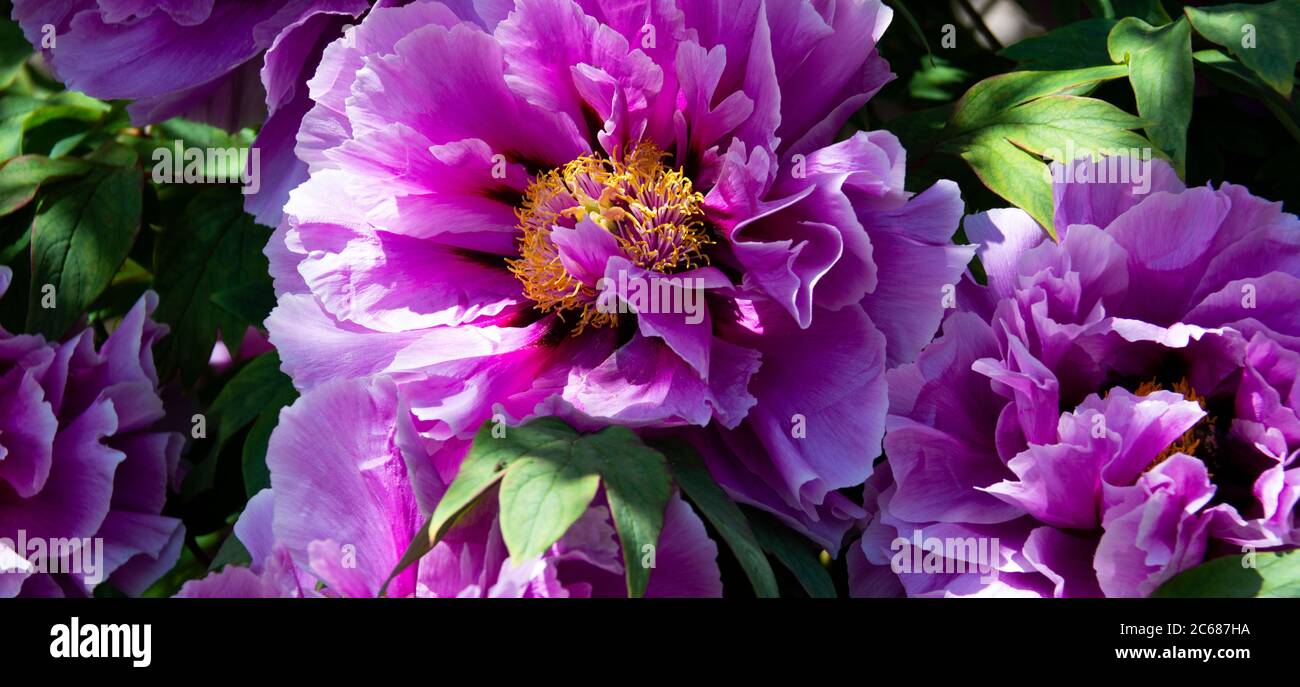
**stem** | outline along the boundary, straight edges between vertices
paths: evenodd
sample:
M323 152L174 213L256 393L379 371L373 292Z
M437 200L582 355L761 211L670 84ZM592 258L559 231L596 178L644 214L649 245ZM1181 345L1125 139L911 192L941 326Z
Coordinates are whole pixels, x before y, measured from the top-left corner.
M994 51L1000 51L1003 47L1001 43L991 31L985 23L981 15L974 8L968 0L957 0L958 3L969 17L975 29L980 35L984 37Z

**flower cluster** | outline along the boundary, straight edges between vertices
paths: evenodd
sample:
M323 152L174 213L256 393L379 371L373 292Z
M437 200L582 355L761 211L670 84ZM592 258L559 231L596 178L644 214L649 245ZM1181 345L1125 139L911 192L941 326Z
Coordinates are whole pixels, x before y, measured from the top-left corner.
M48 342L38 335L12 335L0 328L0 596L85 596L106 579L116 590L138 595L176 562L185 533L180 520L161 514L168 491L174 484L185 437L168 429L150 349L166 330L149 319L157 297L148 293L138 301L97 352L92 330L83 330L62 342ZM8 288L13 272L0 266L0 297Z
M890 415L885 445L888 461L875 472L866 489L872 517L851 559L856 592L922 595L1146 596L1175 574L1216 555L1300 546L1296 507L1300 497L1300 384L1300 220L1236 185L1186 189L1168 164L1155 160L1149 194L1122 182L1057 183L1054 221L1062 235L1056 243L1022 210L999 210L965 219L987 275L987 287L964 282L960 309L946 317L941 336L913 363L890 373ZM995 537L1000 556L983 570L945 548L926 569L897 574L895 556L912 557L916 541ZM1058 179L1104 179L1099 163L1079 160Z
M453 477L477 427L496 414L516 423L547 414L585 428L616 424L683 435L700 447L717 479L737 498L777 514L833 550L861 509L838 491L866 478L884 430L886 367L912 358L939 324L942 286L956 281L971 252L949 242L963 207L955 186L945 182L914 198L903 190L904 151L888 133L865 133L830 143L850 113L888 80L887 67L862 36L879 36L890 16L880 2L842 2L833 14L810 3L748 3L725 15L715 3L646 3L628 11L558 0L523 0L501 16L463 15L436 1L373 10L346 38L328 46L312 86L313 106L299 132L298 154L311 165L311 178L293 192L267 252L281 299L267 326L294 382L306 392L330 380L384 375L395 379L440 477ZM617 285L643 283L662 298L638 300Z
M42 58L20 68L0 230L29 223L34 266L45 227L62 220L43 186L98 178L108 165L131 182L158 140L197 127L146 128L179 115L230 130L259 125L247 222L199 229L214 269L194 277L136 272L154 236L140 230L202 205L198 196L146 187L123 211L138 221L85 251L106 253L83 273L57 275L63 285L85 282L82 325L69 340L0 332L0 595L90 595L105 578L115 590L135 595L176 564L195 500L168 505L167 491L178 487L183 436L167 421L150 348L166 333L150 319L158 297L136 283L183 292L182 305L158 318L184 331L177 347L201 338L203 374L180 374L183 392L225 409L195 485L242 439L246 493L198 516L230 564L180 587L180 596L253 597L721 596L726 562L700 513L728 539L756 590L765 584L762 562L743 559L786 534L848 564L828 566L856 596L1150 596L1182 571L1230 554L1300 549L1300 218L1230 183L1187 187L1187 126L1155 121L1192 87L1151 96L1149 52L1130 48L1152 36L1186 37L1201 10L1190 7L1167 34L1116 20L1106 51L1129 72L1141 118L1080 94L1125 69L1025 70L984 79L940 109L897 123L925 149L907 185L908 153L890 131L863 129L867 103L895 77L877 47L894 14L882 0L13 0L13 17ZM543 436L566 462L533 549L518 545L512 465L484 446L492 429L561 426L572 440ZM1076 148L1071 134L1037 120L1093 113L1095 141L1148 142L1162 148L1053 164L1050 189L1030 152L1065 160ZM627 503L594 438L607 429L646 453L649 506ZM969 215L958 187L924 165L933 155L961 156L988 188L1035 213L1010 208ZM62 136L47 73L106 103L81 135ZM69 573L65 553L29 558L25 541L100 540L103 566ZM229 413L252 368L282 384ZM908 98L947 96L939 72L912 71ZM253 345L212 350L211 330L249 327ZM790 567L808 592L835 586L812 564ZM212 540L193 536L181 569L200 569ZM653 532L648 578L634 569L631 551ZM182 243L174 227L160 233L155 263ZM1005 57L1044 54L1068 30ZM94 206L73 234L119 209Z

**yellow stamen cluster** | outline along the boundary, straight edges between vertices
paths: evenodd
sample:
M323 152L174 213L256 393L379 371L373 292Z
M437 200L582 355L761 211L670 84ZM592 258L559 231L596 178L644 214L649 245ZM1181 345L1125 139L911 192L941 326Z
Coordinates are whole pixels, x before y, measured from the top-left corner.
M522 282L525 294L541 312L579 313L574 335L588 326L601 327L616 325L617 314L599 312L595 306L598 294L593 285L584 283L566 270L551 236L554 227L573 227L586 218L612 234L628 259L640 268L665 273L690 269L708 261L702 250L710 243L700 207L703 197L681 171L664 168L664 153L652 144L641 143L621 160L586 155L534 178L517 213L519 230L519 258L507 261L510 269Z
M1194 457L1199 448L1208 448L1214 441L1212 430L1214 419L1208 415L1167 447L1146 467L1145 471L1149 471L1175 454L1182 453ZM1174 384L1170 390L1183 396L1185 400L1196 402L1203 409L1207 408L1205 399L1198 395L1187 379L1183 378ZM1165 389L1156 379L1141 383L1134 393L1138 396L1146 396L1156 391Z

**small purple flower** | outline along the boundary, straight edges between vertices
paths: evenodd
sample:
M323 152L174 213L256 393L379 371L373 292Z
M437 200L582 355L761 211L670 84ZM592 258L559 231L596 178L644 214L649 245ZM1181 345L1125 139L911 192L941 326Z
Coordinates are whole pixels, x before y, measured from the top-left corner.
M164 415L150 348L167 330L149 319L157 298L149 292L133 307L97 352L91 330L85 330L61 343L47 343L41 336L11 335L0 328L0 596L85 596L104 580L122 592L137 596L177 561L185 530L179 520L160 515L169 486L173 485L184 437L162 428ZM13 273L0 266L0 296L6 291Z
M102 99L133 100L128 110L134 123L144 125L182 116L231 130L262 124L256 146L261 149L260 190L248 198L248 209L262 223L275 226L289 190L306 179L306 169L293 156L294 134L310 103L305 83L319 59L324 44L338 36L344 25L368 10L370 0L111 0L14 0L13 17L68 87Z
M837 490L863 483L879 450L886 410L885 369L913 358L940 324L944 287L956 282L973 251L950 243L963 207L955 185L945 181L914 197L903 190L904 151L888 132L863 132L833 143L844 122L892 76L874 48L892 13L877 0L837 2L520 0L514 3L420 3L372 10L355 30L327 47L309 90L314 103L298 134L298 156L310 166L310 179L294 191L268 251L280 301L267 326L294 383L306 391L334 379L387 375L395 379L442 481L452 479L476 429L495 414L513 423L553 414L584 430L610 424L683 434L699 447L715 477L734 497L775 513L833 550L861 508Z
M234 530L253 558L250 567L230 566L202 580L188 582L178 596L237 597L375 597L446 489L413 436L410 414L399 407L394 385L384 377L365 380L336 380L313 389L283 413L267 454L273 485L251 499ZM488 498L463 518L433 550L393 579L385 593L391 597L522 597L625 596L622 555L608 509L598 498L568 533L535 560L510 560L496 519L495 498ZM718 596L722 594L716 546L707 536L702 522L678 495L668 505L647 596Z
M1300 546L1296 504L1300 497L1300 384L1300 220L1236 185L1186 189L1166 162L1150 163L1150 193L1114 180L1115 160L1055 167L1055 220L1061 242L1047 241L1041 228L1020 210L997 210L967 218L965 226L988 274L987 287L964 282L958 310L945 319L943 334L911 364L890 372L890 412L883 463L866 487L872 518L850 559L854 591L859 594L1093 596L1147 596L1174 575L1213 556ZM945 549L927 569L897 572L919 542L997 538L996 574L969 570L974 561Z

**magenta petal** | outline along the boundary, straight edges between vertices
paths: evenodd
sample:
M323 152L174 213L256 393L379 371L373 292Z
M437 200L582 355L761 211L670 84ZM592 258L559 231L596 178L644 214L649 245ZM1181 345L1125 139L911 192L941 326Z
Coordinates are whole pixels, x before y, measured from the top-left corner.
M365 55L392 55L395 44L415 27L427 24L441 25L450 28L461 20L446 4L439 2L418 2L396 7L382 3L371 10L362 23L352 30L344 40L336 40L324 49L314 75L307 82L308 91L315 104L305 116L298 134L297 155L314 170L321 166L323 153L345 141L352 133L347 113L347 102L358 71L363 66Z
M886 62L876 51L874 46L890 23L894 11L878 0L849 0L833 5L814 5L831 32L806 52L791 51L792 64L785 64L778 49L777 67L782 89L782 121L777 133L789 153L805 153L829 143L852 114L894 77ZM867 42L874 47L865 52L861 46Z
M533 107L507 88L501 50L487 34L461 24L450 30L434 25L420 27L396 43L393 56L367 63L358 73L348 114L355 135L384 127L390 121L402 121L437 144L469 138L482 138L496 152L514 160L536 162L550 167L562 164L590 150L572 119Z
M1181 454L1176 454L1141 477L1136 485L1125 489L1121 501L1106 510L1103 520L1104 532L1100 540L1094 564L1101 589L1109 596L1148 596L1165 580L1201 561L1205 553L1209 516L1194 514L1213 496L1214 490L1201 461Z
M705 380L667 345L657 338L648 338L638 334L602 363L571 382L564 390L564 399L585 414L635 426L653 424L706 426L716 414L730 422L738 421L755 401L745 390L745 382L757 367L758 354L715 340L714 351L723 346L736 352L716 361L727 363L725 368L714 367L709 379Z
M247 568L235 566L228 566L201 579L187 581L176 594L176 598L276 598L276 593L268 594L262 579Z
M971 215L965 219L964 225L968 238L978 246L977 253L987 275L989 288L998 297L1010 297L1019 285L1020 277L1019 259L1024 253L1042 243L1047 237L1043 228L1026 213L1020 210L1006 209Z
M676 493L668 504L659 545L656 552L656 567L652 572L646 592L646 597L720 597L723 591L720 574L717 564L718 547L708 536L702 521L692 508Z
M572 228L557 226L551 230L551 239L558 250L559 257L566 271L587 286L595 287L600 279L607 276L607 270L616 272L613 278L617 282L617 270L621 269L627 274L632 264L624 259L618 267L607 267L613 257L623 255L617 240L610 232L598 226L589 218L585 218Z
M1169 324L1177 321L1190 305L1192 281L1188 277L1202 271L1213 256L1212 249L1218 229L1230 210L1231 202L1208 188L1195 188L1180 194L1158 193L1120 215L1108 228L1108 232L1130 256L1128 297L1125 302L1124 315L1159 324Z
M104 537L106 554L103 573L111 573L110 581L114 588L130 596L139 596L156 580L173 568L178 561L186 530L179 519L146 513L133 513L119 510L111 513L105 520L97 536ZM86 580L88 587L93 587L92 580Z
M274 546L273 517L274 511L274 493L272 489L267 488L260 491L248 500L234 527L234 534L249 553L253 569L259 569L272 553Z
M573 122L583 125L582 99L575 87L571 74L571 67L589 61L592 41L599 24L571 0L518 0L508 18L496 26L493 37L503 50L507 66L506 79L513 90L531 103L545 110L564 114Z
M3 536L15 540L17 529L27 529L29 536L56 537L92 537L109 513L114 473L126 455L102 445L101 440L112 435L117 426L112 403L102 403L93 406L60 430L53 443L52 461L48 479L43 489L31 498L0 501L0 522L4 523Z
M1129 209L1155 193L1178 193L1186 189L1171 165L1165 160L1157 159L1141 162L1135 159L1121 157L1095 161L1082 158L1067 164L1053 163L1054 224L1059 235L1065 236L1072 225L1090 225L1105 227ZM1138 183L1131 173L1129 182L1109 176L1111 166L1140 164L1144 174L1149 175L1145 184Z
M1054 596L1058 598L1080 598L1101 596L1091 564L1095 549L1095 543L1086 537L1049 527L1040 527L1031 532L1025 543L1023 553L1030 563L1054 583Z
M291 598L304 596L303 580L297 578L287 551L281 546L266 562L266 566L261 572L238 566L226 566L221 571L210 574L205 578L186 582L176 596L180 598ZM308 596L313 590L308 586Z
M989 486L983 490L1001 497L1009 503L1019 506L1042 522L1061 528L1093 529L1100 524L1097 506L1101 493L1101 465L1108 456L1105 450L1086 445L1055 444L1051 445L1031 445L1026 452L1014 457L1006 466L1018 475L1019 481L1006 480Z
M1093 430L1093 422L1083 420L1094 411L1105 415L1104 427L1111 442L1119 446L1101 474L1107 483L1118 485L1129 485L1167 447L1207 415L1200 405L1175 393L1159 391L1137 398L1123 389L1113 389L1104 400L1089 398L1075 415L1078 426L1074 433L1085 436Z
M44 392L31 373L16 366L0 379L0 477L17 496L27 498L36 495L47 481L51 468L53 443L58 426L49 404L44 398Z
M970 247L952 245L950 238L959 220L963 203L957 187L951 182L940 182L911 199L900 209L862 219L872 243L873 261L877 267L877 284L874 290L862 300L862 305L887 338L888 363L893 366L913 360L924 345L934 337L945 309L945 297L953 291L975 250Z
M277 540L289 547L299 565L312 569L326 584L343 595L374 596L393 569L422 521L408 482L405 466L393 443L395 400L391 384L382 379L369 382L342 380L328 383L308 392L283 413L266 453L275 496L273 529ZM402 596L412 592L413 569L393 583L393 595ZM352 425L348 431L337 431L344 420Z
M318 224L311 232L300 232L298 237L309 254L298 266L299 273L327 312L340 322L356 324L379 332L403 332L448 325L453 326L495 316L520 301L518 280L502 266L489 265L449 246L381 231Z

